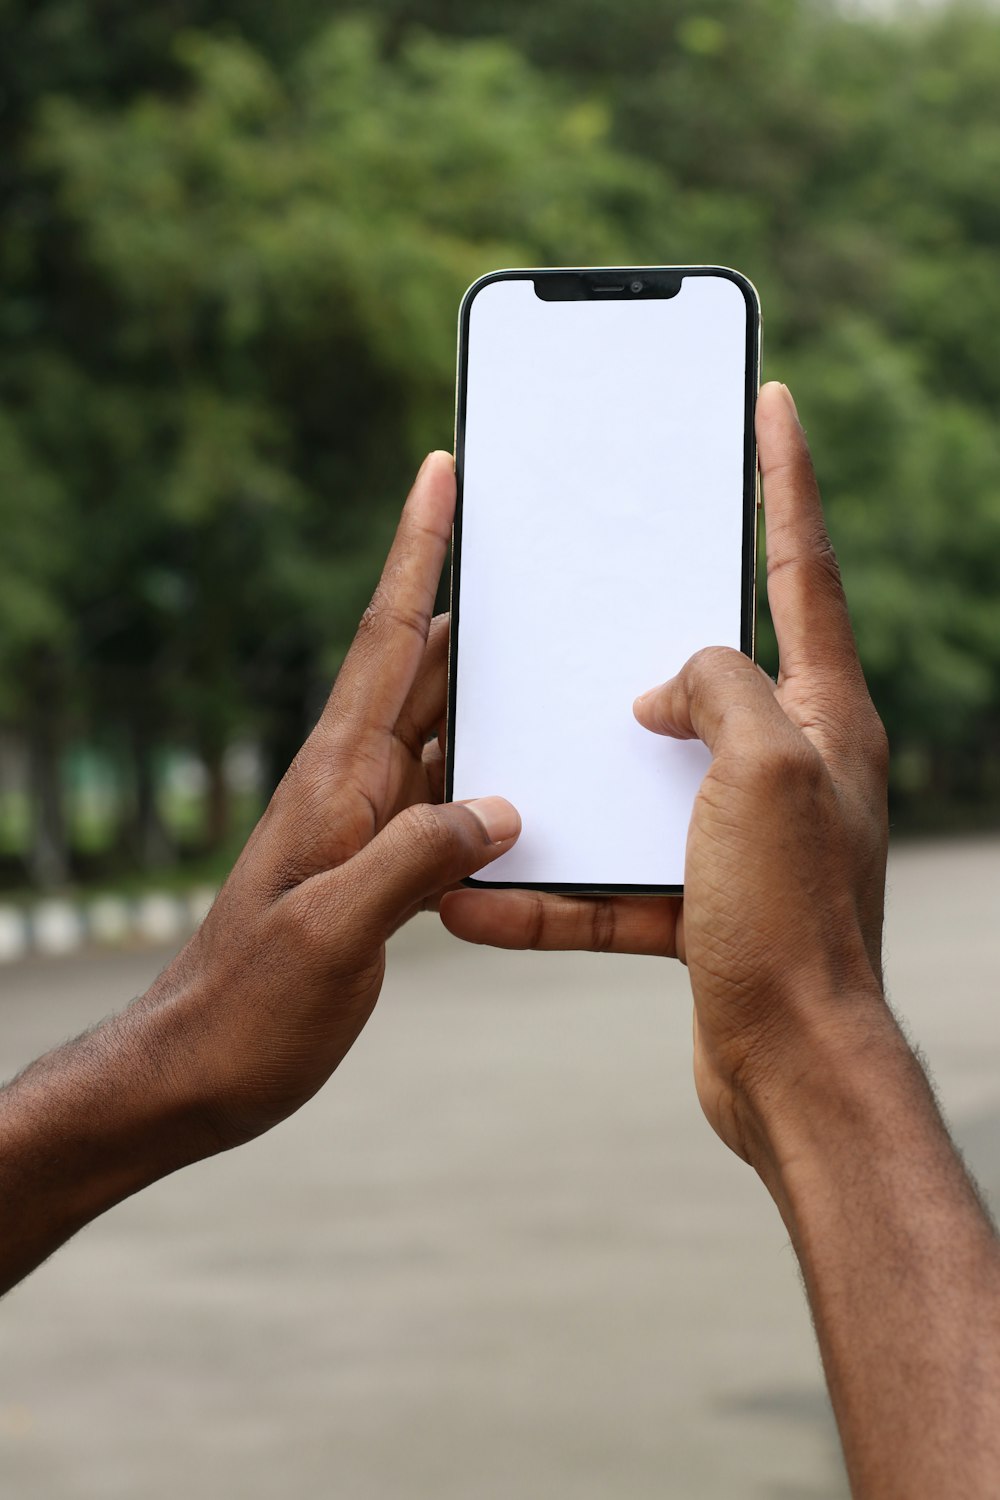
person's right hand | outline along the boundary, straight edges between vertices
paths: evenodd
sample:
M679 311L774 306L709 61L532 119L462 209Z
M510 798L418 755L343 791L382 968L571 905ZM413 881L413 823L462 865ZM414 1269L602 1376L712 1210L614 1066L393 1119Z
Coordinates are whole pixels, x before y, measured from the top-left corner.
M777 685L739 652L714 647L696 655L676 678L637 700L636 715L653 732L704 739L714 756L695 803L688 843L683 904L651 898L576 898L521 891L457 891L442 898L441 917L458 937L510 947L596 947L632 952L675 953L689 965L695 1002L695 1074L701 1104L717 1132L741 1156L755 1158L759 1097L809 1065L810 1043L828 1028L865 1028L876 1015L884 1019L879 980L887 832L885 735L867 690L855 647L837 564L828 536L806 441L787 388L771 384L759 394L757 428L766 511L768 594L781 656Z
M867 1026L880 985L887 828L887 743L859 664L838 567L826 530L810 456L790 395L783 386L763 392L759 423L767 512L767 590L779 643L780 671L777 686L740 653L719 649L701 651L673 679L637 700L639 722L657 733L704 740L714 755L692 818L686 859L683 942L695 999L695 1075L701 1105L720 1136L743 1157L755 1154L746 1132L754 1129L761 1093L781 1093L786 1073L807 1065L821 1029Z
M584 900L527 892L460 891L443 897L441 913L453 932L510 946L593 946L653 953L675 951L688 962L695 1004L695 1074L701 1105L720 1137L758 1170L781 1212L801 1267L854 1496L866 1500L937 1500L940 1496L993 1497L1000 1470L1000 1254L996 1230L948 1137L923 1070L892 1017L880 987L880 956L887 829L885 737L865 687L803 433L786 390L771 385L760 393L757 424L768 533L768 589L781 657L777 685L738 652L703 650L673 679L636 702L637 718L653 732L704 739L713 757L696 799L688 840L683 903L630 897Z

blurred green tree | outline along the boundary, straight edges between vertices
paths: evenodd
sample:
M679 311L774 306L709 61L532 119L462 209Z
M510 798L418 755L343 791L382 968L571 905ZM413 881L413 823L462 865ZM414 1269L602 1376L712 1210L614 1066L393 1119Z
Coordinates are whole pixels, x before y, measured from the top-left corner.
M35 814L30 866L36 881L64 878L69 854L58 767L69 739L102 743L126 765L133 794L118 837L133 861L158 863L172 854L157 798L158 753L169 743L195 747L208 769L206 840L218 841L228 824L223 753L241 735L263 744L271 779L283 770L315 710L360 610L414 460L450 435L456 305L466 283L497 264L720 261L741 266L759 284L766 313L768 370L792 380L815 444L868 673L896 750L894 789L902 812L1000 800L1000 459L997 440L1000 199L1000 14L986 5L958 3L916 16L863 15L820 0L559 1L543 8L484 0L373 0L364 18L293 0L278 9L259 0L155 0L138 10L120 0L0 0L0 475L6 550L0 561L0 722L29 744Z
M37 885L55 884L65 878L69 858L59 763L62 731L72 697L73 644L65 593L72 548L67 545L73 510L57 478L27 450L10 416L0 409L0 624L0 723L17 724L23 736L31 783L32 817L28 873Z
M58 261L58 282L45 295L50 336L37 331L2 362L0 387L26 444L45 456L72 502L80 545L62 591L90 733L112 734L128 744L137 796L127 839L137 859L160 863L168 854L153 787L155 747L178 736L197 746L210 770L209 838L220 838L226 825L222 755L235 734L251 730L267 744L272 776L284 770L355 623L413 461L429 445L447 443L451 426L455 308L463 286L492 264L555 257L569 244L578 259L613 259L663 208L658 174L608 147L606 113L554 91L504 43L445 43L421 34L388 60L374 24L351 19L326 28L283 77L243 40L186 32L174 44L188 87L109 109L59 95L41 102L26 158L45 191L50 222L36 240Z

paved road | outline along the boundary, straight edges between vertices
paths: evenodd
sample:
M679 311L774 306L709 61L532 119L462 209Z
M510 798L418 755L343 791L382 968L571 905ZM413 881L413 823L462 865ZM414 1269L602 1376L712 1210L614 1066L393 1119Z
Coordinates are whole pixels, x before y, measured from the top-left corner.
M89 1228L0 1308L0 1493L23 1500L393 1500L842 1500L846 1493L796 1269L781 1223L752 1174L720 1147L699 1114L689 1077L689 1009L683 972L647 959L502 954L463 949L427 917L398 937L381 1006L331 1088L266 1140L165 1181ZM893 995L930 1060L946 1106L988 1191L1000 1197L1000 841L901 848L893 857L888 952ZM33 962L0 972L0 1067L5 1073L141 990L166 954Z

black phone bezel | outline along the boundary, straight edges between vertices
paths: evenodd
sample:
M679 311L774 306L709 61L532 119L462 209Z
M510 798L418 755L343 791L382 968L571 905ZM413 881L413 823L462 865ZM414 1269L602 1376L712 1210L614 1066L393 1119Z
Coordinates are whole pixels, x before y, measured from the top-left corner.
M465 294L459 310L455 438L456 506L451 547L448 689L445 752L445 800L453 800L454 744L457 693L457 662L460 609L460 574L468 355L471 309L476 296L489 284L503 280L533 280L549 277L587 277L587 288L578 300L592 300L592 290L613 278L613 296L618 296L617 282L623 282L622 300L627 300L629 281L647 276L676 276L677 288L660 294L674 296L688 276L712 276L730 280L741 290L747 309L746 373L744 419L744 467L741 650L753 660L755 642L757 531L759 484L754 418L760 376L762 319L759 299L753 284L737 270L719 266L548 268L518 268L493 271L474 281ZM461 884L483 890L520 889L561 894L682 896L684 885L608 884L556 882L486 881L470 876Z

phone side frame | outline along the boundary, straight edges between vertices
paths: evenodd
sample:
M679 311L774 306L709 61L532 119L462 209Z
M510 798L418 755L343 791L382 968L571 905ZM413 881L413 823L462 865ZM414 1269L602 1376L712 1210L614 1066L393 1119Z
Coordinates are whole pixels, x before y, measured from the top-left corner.
M454 444L456 499L450 558L450 606L444 800L453 801L458 639L460 612L460 569L469 340L472 304L480 291L494 282L506 280L533 280L548 275L597 272L626 277L664 271L680 272L681 281L690 276L712 276L730 280L741 290L747 311L744 449L743 538L740 650L755 660L756 628L758 525L760 482L754 421L761 372L763 323L759 297L753 282L732 267L710 266L671 266L510 268L493 271L475 280L465 292L459 309L458 326ZM682 896L684 885L608 884L553 882L485 881L469 876L461 884L483 890L521 889L560 894Z

